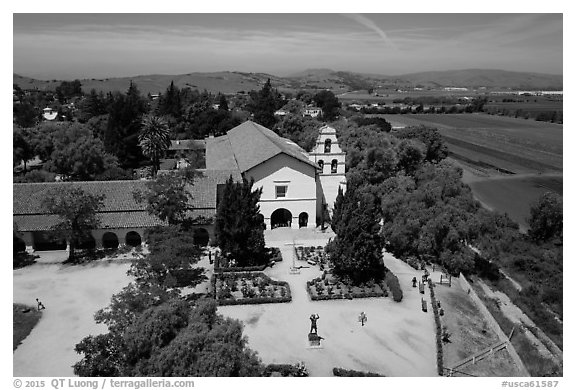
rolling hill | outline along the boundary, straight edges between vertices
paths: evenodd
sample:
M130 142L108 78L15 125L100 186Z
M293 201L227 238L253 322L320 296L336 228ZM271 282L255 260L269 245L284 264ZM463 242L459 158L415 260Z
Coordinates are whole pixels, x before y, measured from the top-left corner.
M355 90L381 87L410 87L419 86L432 88L453 87L466 87L470 88L485 87L489 89L540 89L563 90L563 76L546 74L477 69L427 72L415 73L393 76L367 74L326 69L311 69L284 77L280 77L264 73L226 72L217 72L211 73L199 72L177 75L145 75L129 77L98 79L85 79L81 80L83 90L87 92L92 89L105 92L117 90L126 91L131 80L136 83L141 92L154 94L165 91L172 80L179 88L188 87L211 92L233 93L241 91L259 90L269 77L272 85L282 91L295 91L301 89L329 89L337 93ZM24 89L54 90L61 80L38 80L14 74L13 82Z

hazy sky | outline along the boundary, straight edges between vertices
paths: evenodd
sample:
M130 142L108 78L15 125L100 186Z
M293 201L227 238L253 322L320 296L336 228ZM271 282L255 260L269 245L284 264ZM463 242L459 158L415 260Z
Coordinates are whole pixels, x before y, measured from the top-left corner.
M562 14L163 14L13 14L13 64L15 73L38 78L96 78L150 74L176 74L227 70L234 71L261 72L284 75L310 68L327 68L338 70L395 75L421 71L477 68L562 74Z

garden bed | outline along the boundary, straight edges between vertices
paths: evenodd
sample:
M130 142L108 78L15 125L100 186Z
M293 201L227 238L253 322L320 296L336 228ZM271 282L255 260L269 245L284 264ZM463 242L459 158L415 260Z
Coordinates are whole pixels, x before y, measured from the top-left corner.
M309 295L312 300L350 299L357 298L384 297L388 297L388 290L385 283L370 282L357 286L346 283L331 276L325 271L322 277L316 278L307 282L307 290Z
M329 258L322 246L311 246L307 247L299 246L295 248L296 255L299 261L304 261L311 265L319 265L321 271L329 268Z
M283 281L274 281L262 272L226 272L212 275L212 285L215 298L219 305L261 304L262 303L281 303L291 301L291 294L289 284Z
M282 256L279 248L274 248L269 248L270 260L266 264L242 267L236 266L234 261L227 258L217 253L215 254L214 267L214 273L235 272L258 272L263 270L277 262L282 261Z

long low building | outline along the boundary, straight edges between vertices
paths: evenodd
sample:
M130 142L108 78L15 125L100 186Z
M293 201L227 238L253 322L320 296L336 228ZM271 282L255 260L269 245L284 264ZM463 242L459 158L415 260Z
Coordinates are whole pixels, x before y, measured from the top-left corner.
M47 183L13 183L13 223L28 251L45 250L62 250L67 248L67 243L55 238L51 230L60 220L57 215L50 214L43 204L47 194L53 191L62 191L72 187L78 187L91 194L104 196L103 207L97 212L101 227L92 231L92 239L80 245L84 247L92 247L115 248L123 244L133 246L141 245L144 241L144 233L147 228L166 225L166 223L146 211L146 204L137 202L134 198L134 193L147 191L146 181L125 180L121 181L61 182ZM213 225L211 221L216 215L218 185L223 184L231 175L236 181L241 179L237 172L221 170L201 170L188 189L192 195L189 216L193 218L201 218L206 222L195 226L194 237L197 243L205 245L213 234Z

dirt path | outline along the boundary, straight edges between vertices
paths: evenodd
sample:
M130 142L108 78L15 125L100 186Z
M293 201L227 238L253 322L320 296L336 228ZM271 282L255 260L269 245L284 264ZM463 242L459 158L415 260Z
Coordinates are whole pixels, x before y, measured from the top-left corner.
M562 352L546 334L540 330L532 320L519 308L513 303L507 295L499 291L494 291L482 281L478 280L478 282L486 296L495 299L499 302L499 306L503 314L514 323L522 327L526 336L538 351L541 355L552 360L557 364L561 364L562 360Z
M90 334L97 334L106 332L106 327L95 323L93 317L95 312L109 304L111 296L130 282L126 272L129 267L129 263L100 262L88 264L90 265L72 266L64 266L60 264L36 264L13 272L13 302L36 306L35 298L39 298L47 307L37 325L13 354L13 375L22 377L33 376L73 376L72 365L81 358L74 350L74 346L84 337Z

